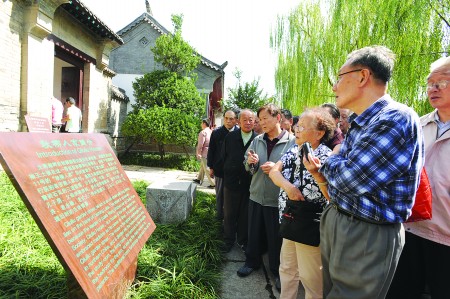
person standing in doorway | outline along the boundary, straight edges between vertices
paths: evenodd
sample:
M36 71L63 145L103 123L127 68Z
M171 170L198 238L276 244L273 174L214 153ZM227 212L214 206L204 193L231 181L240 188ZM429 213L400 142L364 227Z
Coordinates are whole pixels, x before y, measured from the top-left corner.
M197 177L194 181L195 183L202 184L205 176L205 174L210 184L209 188L214 188L215 184L213 178L209 174L209 170L207 166L207 155L209 147L211 133L213 133L209 127L209 119L203 119L201 125L202 130L198 133L198 140L196 150L196 156L199 161L200 159L200 169Z
M217 215L216 215L219 220L223 220L223 169L222 148L223 142L227 134L232 131L236 129L236 121L237 123L236 114L231 110L229 110L224 113L224 124L212 132L207 156L207 165L210 170L210 177L214 177L215 182L216 200L216 207Z
M75 99L71 97L67 98L65 103L66 103L67 110L66 115L63 119L66 123L65 127L65 131L71 133L79 133L81 129L81 125L82 115L81 110L75 105L76 103Z
M64 108L62 102L53 96L51 99L52 113L52 132L55 133L59 133L62 125L62 121Z

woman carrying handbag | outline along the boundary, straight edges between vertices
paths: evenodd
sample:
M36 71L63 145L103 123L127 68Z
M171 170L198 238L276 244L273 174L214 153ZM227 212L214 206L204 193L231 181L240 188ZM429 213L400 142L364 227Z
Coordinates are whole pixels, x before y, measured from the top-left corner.
M280 222L280 234L283 238L283 242L280 257L280 267L281 291L280 298L296 298L300 280L306 291L305 299L314 298L322 298L322 265L319 245L320 239L319 227L321 213L327 202L328 195L326 185L313 177L304 166L308 159L318 159L323 163L331 153L330 149L323 144L333 135L335 124L329 113L323 108L308 109L301 115L298 124L294 127L296 142L272 169L269 175L275 184L281 188L279 198ZM314 175L321 178L320 174Z

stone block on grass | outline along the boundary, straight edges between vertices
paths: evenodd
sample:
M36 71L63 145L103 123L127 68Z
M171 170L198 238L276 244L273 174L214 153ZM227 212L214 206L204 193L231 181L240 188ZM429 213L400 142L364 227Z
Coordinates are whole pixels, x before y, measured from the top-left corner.
M193 182L173 181L167 182L156 182L147 187L146 195L147 205L147 210L155 222L164 223L174 223L181 222L187 219L192 209L192 207L195 201L196 187L197 187Z

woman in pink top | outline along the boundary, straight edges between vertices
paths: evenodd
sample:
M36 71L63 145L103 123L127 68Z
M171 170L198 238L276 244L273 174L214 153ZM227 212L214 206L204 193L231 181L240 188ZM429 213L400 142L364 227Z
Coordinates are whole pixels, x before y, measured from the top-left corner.
M197 159L201 161L200 170L197 177L198 178L193 181L201 185L203 182L205 174L209 181L210 185L209 187L212 188L215 186L214 180L209 176L209 170L207 166L207 155L209 146L210 138L212 132L209 126L209 119L203 119L201 125L202 129L198 135L198 141L196 151L196 155Z

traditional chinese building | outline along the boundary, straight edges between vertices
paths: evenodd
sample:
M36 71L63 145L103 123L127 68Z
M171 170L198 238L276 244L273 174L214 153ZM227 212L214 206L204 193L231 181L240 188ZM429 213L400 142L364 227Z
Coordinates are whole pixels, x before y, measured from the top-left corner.
M123 44L112 50L110 58L110 68L117 74L113 79L113 84L123 87L130 99L130 103L134 102L132 82L138 77L153 71L163 69L162 65L154 61L154 56L151 48L155 46L156 39L163 34L171 34L168 30L159 23L154 17L148 1L145 1L147 8L145 12L116 33L123 39ZM202 97L206 99L207 106L205 112L211 120L214 120L220 106L220 101L223 97L224 93L224 70L227 65L227 61L220 65L213 62L202 56L201 57L201 62L194 71L198 76L196 86Z
M1 2L0 7L0 120L0 131L28 131L23 116L28 115L51 118L50 98L54 96L63 101L70 96L76 99L76 105L83 111L82 132L99 132L108 133L113 136L118 134L118 129L126 114L127 96L118 88L113 86L112 82L115 72L108 67L111 50L123 44L123 40L96 16L80 0L42 0L38 1L13 0Z

